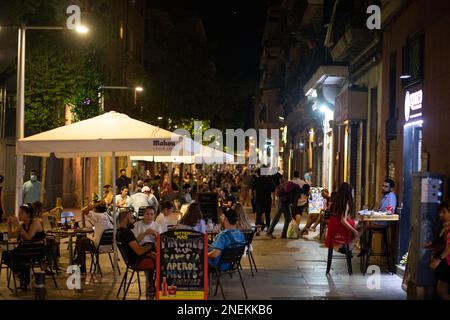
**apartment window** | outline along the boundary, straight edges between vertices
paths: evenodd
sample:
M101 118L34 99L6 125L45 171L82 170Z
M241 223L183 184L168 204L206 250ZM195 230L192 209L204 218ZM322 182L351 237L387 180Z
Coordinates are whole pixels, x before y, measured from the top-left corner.
M424 36L425 35L421 34L408 39L405 47L403 49L402 76L408 77L401 80L403 87L405 87L416 84L422 81L424 74L423 75L424 70L423 66L424 62Z

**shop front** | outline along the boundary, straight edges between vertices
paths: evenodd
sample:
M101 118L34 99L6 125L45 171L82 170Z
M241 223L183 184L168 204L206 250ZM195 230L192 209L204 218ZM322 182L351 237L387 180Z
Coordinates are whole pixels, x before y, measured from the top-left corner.
M411 220L412 187L413 175L422 171L422 168L427 166L423 161L422 155L423 127L423 108L424 96L422 86L420 85L408 89L405 94L404 103L403 147L403 205L401 214L399 234L399 255L398 259L401 259L408 250L410 240Z
M344 181L355 187L355 204L357 208L361 208L363 193L362 172L364 172L364 139L366 127L365 124L367 120L367 91L365 88L361 89L350 89L346 88L336 97L335 112L335 130L336 134L335 143L336 157L334 181L336 186Z

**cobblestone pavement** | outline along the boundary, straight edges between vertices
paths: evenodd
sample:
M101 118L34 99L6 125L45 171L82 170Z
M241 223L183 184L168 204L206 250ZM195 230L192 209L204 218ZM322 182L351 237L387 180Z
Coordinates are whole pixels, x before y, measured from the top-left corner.
M382 273L380 279L380 289L371 290L367 287L368 276L363 276L359 270L359 258L353 257L353 276L348 275L345 259L334 259L329 277L325 276L327 249L312 238L318 233L311 232L308 236L297 240L279 239L283 221L280 221L274 234L278 239L269 239L263 233L253 241L254 257L259 271L252 277L247 258L243 258L243 277L249 299L263 300L270 299L298 300L361 299L367 300L378 299L406 299L406 294L401 288L401 277ZM66 285L67 275L64 270L67 266L67 245L64 241L61 245L62 256L60 259L61 271L58 277L58 288L56 289L50 277L46 277L47 299L111 300L115 300L120 281L114 282L110 263L107 255L102 255L101 262L104 277L95 280L89 275L82 278L82 290L69 290ZM244 299L244 294L238 276L227 277L222 281L226 299ZM14 295L12 291L6 287L6 269L2 269L0 288L0 299L34 299L33 291L20 292L18 296ZM132 283L126 300L134 300L145 299L145 294L139 296L137 280ZM142 291L145 292L145 277L142 273L141 278ZM212 295L209 299L221 299L220 290L217 296ZM122 273L125 269L124 265L120 262Z

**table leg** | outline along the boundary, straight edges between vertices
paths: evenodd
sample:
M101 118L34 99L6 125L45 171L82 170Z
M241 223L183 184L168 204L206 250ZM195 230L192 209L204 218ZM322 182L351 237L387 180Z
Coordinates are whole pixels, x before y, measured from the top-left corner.
M69 266L72 265L73 261L73 249L72 245L73 245L72 237L73 236L69 235Z

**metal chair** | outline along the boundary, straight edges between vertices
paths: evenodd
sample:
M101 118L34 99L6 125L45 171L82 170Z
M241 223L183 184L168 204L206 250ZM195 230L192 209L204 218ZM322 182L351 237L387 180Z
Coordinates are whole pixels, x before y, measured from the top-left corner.
M240 262L245 251L246 245L228 248L223 251L221 255L220 262L215 266L210 266L210 271L209 275L211 284L211 278L212 274L215 274L217 278L215 293L216 296L219 287L220 287L223 299L225 300L225 297L221 281L222 274L227 274L231 275L237 272L239 275L242 287L245 295L245 299L248 299L248 297L244 283L242 277L240 270L242 269ZM230 264L231 267L229 269L222 271L219 267L224 264Z
M145 213L147 207L143 206L144 207L140 207L137 214L137 220L142 220Z
M94 271L96 273L100 273L101 276L103 276L100 265L100 254L108 254L109 259L112 267L114 270L114 264L111 255L114 251L113 242L114 244L113 237L113 229L106 229L103 233L98 246L96 247L94 252L91 252L91 261L90 272ZM120 268L118 268L119 276L120 274Z
M116 242L123 259L126 265L126 269L121 281L121 283L117 293L116 297L119 297L122 287L124 292L123 299L124 301L126 298L126 296L133 279L135 273L137 274L139 293L140 296L142 294L140 281L140 277L139 272L145 270L139 270L137 267L143 259L152 259L148 256L143 256L139 257L135 264L132 264L129 259L123 244L120 242ZM127 284L128 274L129 270L132 270L131 276ZM155 276L154 272L152 276Z
M10 266L12 271L14 288L15 293L17 294L16 276L15 273L18 270L30 270L30 283L32 283L32 276L36 274L34 268L38 266L41 268L41 271L45 271L45 265L47 262L45 242L43 241L38 241L36 242L24 242L20 244L14 249L9 252ZM54 283L56 289L57 287L56 280L52 269L50 267L49 271Z
M352 275L353 271L352 270L352 261L351 263L352 256L350 252L349 245L347 244L344 245L345 254L345 258L347 261L347 266L349 275ZM327 265L326 275L328 276L330 271L333 257L333 252L334 248L332 247L331 246L328 250ZM343 259L340 257L336 259Z
M254 236L256 232L256 228L252 228L252 231L250 231L244 232L244 234L246 245L246 250L249 261L249 263L251 270L252 276L254 276L253 267L255 270L255 272L258 272L257 268L252 252L251 248L251 244L253 240Z

